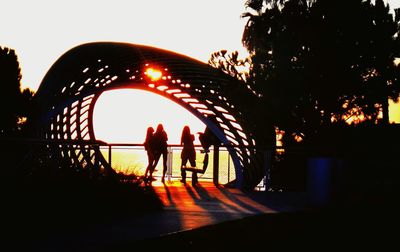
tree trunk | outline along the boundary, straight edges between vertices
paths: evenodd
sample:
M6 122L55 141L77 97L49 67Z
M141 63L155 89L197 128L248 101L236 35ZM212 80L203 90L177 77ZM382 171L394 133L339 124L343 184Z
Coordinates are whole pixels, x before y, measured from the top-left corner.
M382 105L382 124L387 125L389 124L389 102L387 97L386 96L384 100L383 98Z

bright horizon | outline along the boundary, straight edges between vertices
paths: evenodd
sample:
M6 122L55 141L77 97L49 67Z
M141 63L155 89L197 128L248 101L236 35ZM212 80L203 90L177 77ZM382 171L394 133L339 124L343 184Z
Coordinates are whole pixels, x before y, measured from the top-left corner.
M180 144L181 133L184 126L188 125L195 137L195 144L200 144L197 132L204 132L205 128L205 124L192 114L186 111L186 109L171 100L149 91L134 89L120 89L107 91L101 94L95 105L93 119L94 131L96 139L111 143L131 143L140 144L144 142L146 134L147 127L152 126L155 130L158 124L162 123L168 136L168 144Z

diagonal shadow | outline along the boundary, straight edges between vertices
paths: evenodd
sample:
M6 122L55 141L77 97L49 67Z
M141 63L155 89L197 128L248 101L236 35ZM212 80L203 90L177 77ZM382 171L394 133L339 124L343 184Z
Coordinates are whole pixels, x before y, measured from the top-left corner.
M238 201L232 197L228 197L228 196L221 193L221 189L216 190L217 194L211 195L208 190L199 183L197 186L192 187L188 187L188 192L193 195L199 195L200 199L196 204L206 210L209 210L210 214L214 213L219 216L221 212L228 215L235 216L239 214L246 214L252 212L251 206L245 206L238 204Z
M220 192L230 198L235 202L243 207L253 211L259 212L263 210L256 206L263 206L273 211L282 212L291 211L300 209L304 209L306 204L305 197L303 193L289 193L273 192L253 191L249 191L237 189L237 193L230 189L220 189L219 187Z

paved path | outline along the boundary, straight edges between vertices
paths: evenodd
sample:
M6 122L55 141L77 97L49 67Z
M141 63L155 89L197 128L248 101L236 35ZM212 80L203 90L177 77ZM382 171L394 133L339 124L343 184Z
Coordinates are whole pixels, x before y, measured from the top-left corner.
M165 206L165 211L151 213L128 217L120 220L115 220L111 223L103 223L95 226L91 226L78 232L59 234L55 234L51 237L32 245L43 251L93 251L110 248L126 243L149 238L159 237L164 235L216 224L226 221L264 213L288 212L300 210L304 205L304 197L294 195L274 194L263 192L244 192L237 189L218 187L209 182L200 181L199 185L194 187L189 184L184 185L178 181L169 181L164 184L155 180L152 185Z

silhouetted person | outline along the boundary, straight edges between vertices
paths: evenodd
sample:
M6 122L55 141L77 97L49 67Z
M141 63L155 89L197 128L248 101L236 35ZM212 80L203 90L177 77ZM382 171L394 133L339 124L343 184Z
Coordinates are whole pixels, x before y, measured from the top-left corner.
M167 145L168 138L167 134L165 131L162 124L158 124L156 131L153 136L154 157L155 159L154 164L154 168L156 167L161 156L162 154L163 158L163 167L162 182L166 181L165 180L165 176L167 169L167 164L168 148L167 150L168 144Z
M204 133L199 132L199 139L202 146L203 150L202 152L207 153L209 152L210 145L219 144L219 140L218 139L210 129L209 127L206 127Z
M210 146L213 145L219 145L220 143L220 141L211 130L208 126L207 126L204 132L198 132L199 136L199 140L203 149L202 152L205 153L204 159L203 162L203 170L205 170L206 169L208 165L208 161L209 157L208 155ZM218 124L218 123L215 117L211 117L210 119L213 123Z
M181 137L181 145L183 145L183 148L181 154L181 174L182 178L181 182L186 183L186 171L183 169L185 168L188 160L191 166L192 167L196 167L196 154L194 146L194 136L191 132L189 126L184 126ZM194 175L192 176L198 176L196 175L198 174Z
M153 174L155 166L154 165L155 158L154 153L154 135L153 137L154 132L154 128L152 127L148 127L147 130L146 137L144 143L144 147L147 153L148 160L148 164L145 172L144 179L146 183L150 181L151 182L153 178Z

